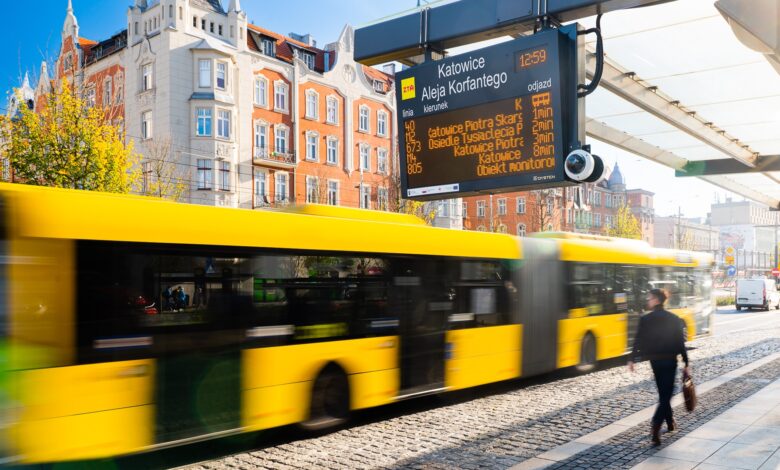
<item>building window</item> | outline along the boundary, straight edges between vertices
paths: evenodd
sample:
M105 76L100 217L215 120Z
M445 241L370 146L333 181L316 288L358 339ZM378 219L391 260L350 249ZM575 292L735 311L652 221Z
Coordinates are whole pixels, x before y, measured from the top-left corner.
M601 227L602 223L602 218L600 213L596 213L594 216L595 226L597 227Z
M517 229L517 235L521 237L527 236L526 235L526 225L521 223L522 224L518 224Z
M477 201L477 217L482 218L486 217L485 216L485 201Z
M210 22L210 27L209 32L213 34L215 31L215 24L214 22Z
M359 131L362 132L366 132L366 133L370 132L370 110L368 106L361 106L359 110Z
M338 181L328 181L328 198L327 202L329 205L336 206L339 204L339 185Z
M262 39L261 44L262 42L262 50L263 54L271 57L275 57L275 41L274 41L270 39Z
M225 90L226 88L228 74L227 69L227 63L223 62L218 62L217 65L216 80L216 84L217 88L221 90Z
M142 67L142 91L147 91L152 89L154 84L153 83L153 64L147 64Z
M109 76L104 82L103 93L103 106L110 106L113 100L113 87L112 80Z
M602 193L598 191L595 191L594 194L594 204L596 207L600 207L602 203Z
M288 130L286 127L276 126L275 129L275 152L282 154L288 154Z
M223 34L223 25L219 24L221 25L218 25L218 35L222 36Z
M255 185L254 183L255 193L256 205L264 205L268 204L268 200L267 173L258 170L255 174Z
M318 134L311 132L306 133L306 159L310 161L318 161Z
M387 135L387 124L388 114L382 110L377 113L377 133L379 136L386 137Z
M359 150L360 158L360 171L370 171L370 147L367 145L361 145Z
M231 130L231 112L224 110L218 110L218 119L217 136L221 138L228 139L230 138Z
M611 208L612 206L612 198L611 194L605 194L605 205L607 208Z
M503 216L507 214L507 200L503 198L502 199L498 199L497 203L498 207L498 214L499 216Z
M377 191L377 202L379 210L387 211L389 208L389 202L388 189L383 187L379 187Z
M383 82L379 80L376 80L373 82L374 86L374 90L379 93L384 93L385 91L384 84Z
M467 206L467 202L463 201L465 202L462 202L462 218L466 218L468 217Z
M481 232L485 232L487 231L485 226L481 225L477 227L477 231Z
M315 177L306 177L306 202L309 203L315 203L315 204L319 202L318 183L318 179Z
M148 111L141 114L141 135L142 139L147 140L152 138L152 111Z
M365 209L370 209L371 190L368 185L362 184L360 187L360 208Z
M219 175L220 173L219 184L220 182L219 189L222 191L230 191L230 162L226 161L219 161Z
M197 108L197 136L201 137L212 136L212 110L208 108Z
M276 173L275 178L275 202L284 202L288 201L288 175L285 173Z
M153 174L152 162L144 162L142 166L142 194L149 194L151 190L151 186ZM3 160L4 163L7 160Z
M337 165L338 161L338 140L334 138L327 138L327 163L333 165Z
M183 7L180 6L178 10L179 12L179 20L183 20Z
M210 60L201 59L199 62L199 88L211 88L212 72L212 61Z
M193 27L196 28L197 28L198 24L198 20L197 16L193 16ZM137 32L136 33L137 35Z
M518 197L516 200L516 210L517 214L525 214L526 212L526 198L524 197Z
M295 57L297 57L303 61L309 69L313 70L315 67L315 57L313 54L296 49L295 49L294 53Z
M378 173L383 174L388 174L387 161L387 153L388 153L386 149L381 148L377 150L377 169Z
M275 110L280 111L286 112L288 109L288 87L285 83L281 82L277 82L275 85L275 105L274 103Z
M332 124L338 124L338 100L334 97L329 97L327 100L327 114L326 119L327 123Z
M255 79L254 90L254 103L256 106L267 107L267 97L268 93L267 86L267 79L260 77Z
M212 189L213 179L213 161L209 159L197 159L198 169L198 190L208 190Z
M123 87L124 79L123 74L119 74L115 79L116 83L115 87L115 100L117 104L121 104L123 101Z
M86 106L90 108L94 107L96 103L96 91L94 87L95 86L89 86L91 87L87 89L86 96Z
M207 26L207 22L206 19L202 19L201 22L201 29L205 31Z
M312 90L306 91L306 98L305 117L309 119L314 119L315 121L318 117L318 94Z
M497 232L499 233L506 234L508 233L508 227L504 224L500 224L497 228Z
M255 126L255 131L254 136L255 146L256 150L259 150L263 152L266 152L268 148L268 125L261 123L257 123Z

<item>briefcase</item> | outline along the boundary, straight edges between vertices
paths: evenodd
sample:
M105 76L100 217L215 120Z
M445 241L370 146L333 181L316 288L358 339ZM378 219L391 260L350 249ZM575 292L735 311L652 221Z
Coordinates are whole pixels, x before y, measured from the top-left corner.
M690 374L684 372L682 378L682 383L683 393L685 404L686 410L689 412L693 412L696 406L697 401L695 387L694 383Z

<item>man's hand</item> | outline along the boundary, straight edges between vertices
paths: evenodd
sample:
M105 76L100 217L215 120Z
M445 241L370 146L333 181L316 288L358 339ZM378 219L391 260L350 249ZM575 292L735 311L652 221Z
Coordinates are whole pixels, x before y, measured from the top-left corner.
M634 362L629 360L627 365L630 372L633 373L635 372L635 369Z
M690 366L685 366L683 370L683 374L688 375L686 376L691 376L691 370Z

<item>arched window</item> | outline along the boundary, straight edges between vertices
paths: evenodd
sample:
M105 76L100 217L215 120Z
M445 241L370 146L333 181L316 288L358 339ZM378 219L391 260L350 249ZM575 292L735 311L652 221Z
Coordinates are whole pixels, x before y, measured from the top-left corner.
M526 225L521 223L522 224L518 224L517 229L517 235L521 237L527 236L526 235Z

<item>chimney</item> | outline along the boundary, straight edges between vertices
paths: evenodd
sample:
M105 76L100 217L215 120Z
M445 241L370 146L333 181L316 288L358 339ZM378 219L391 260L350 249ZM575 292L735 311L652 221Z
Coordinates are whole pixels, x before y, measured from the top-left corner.
M396 65L395 63L391 63L389 64L385 64L383 67L383 72L391 76L394 76L396 71Z

